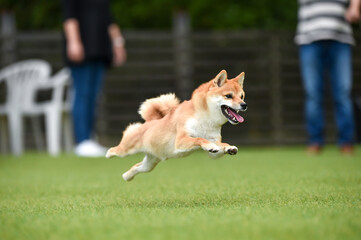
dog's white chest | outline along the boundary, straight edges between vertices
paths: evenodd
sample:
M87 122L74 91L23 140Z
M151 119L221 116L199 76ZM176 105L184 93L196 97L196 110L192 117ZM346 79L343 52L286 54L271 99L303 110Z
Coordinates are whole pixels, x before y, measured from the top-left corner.
M186 123L186 129L190 137L199 137L204 138L210 141L219 141L220 139L220 132L221 128L220 126L216 126L209 121L203 120L199 120L196 118L190 118Z

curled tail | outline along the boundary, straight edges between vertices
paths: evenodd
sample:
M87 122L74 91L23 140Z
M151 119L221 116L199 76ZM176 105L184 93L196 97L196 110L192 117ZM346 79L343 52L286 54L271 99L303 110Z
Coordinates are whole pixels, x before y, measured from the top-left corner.
M179 105L180 102L178 98L172 93L168 94L162 95L156 98L152 98L147 100L141 104L141 105L138 112L145 121L149 121L162 118L167 114L169 113L171 109L178 105Z

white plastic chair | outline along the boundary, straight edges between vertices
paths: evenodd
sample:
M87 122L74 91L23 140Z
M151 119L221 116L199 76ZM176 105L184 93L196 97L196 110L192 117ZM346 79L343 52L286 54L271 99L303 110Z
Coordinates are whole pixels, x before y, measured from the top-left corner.
M4 104L0 106L0 115L5 115L8 119L10 138L10 144L13 153L18 155L22 153L23 149L23 128L21 112L23 103L28 99L30 95L28 91L31 85L38 81L42 81L48 78L51 72L51 67L46 61L40 60L26 60L12 64L4 68L0 72L0 81L5 81L7 92L6 100Z
M45 116L45 125L47 148L49 153L53 155L59 154L61 147L61 133L62 117L64 112L69 112L69 107L64 105L63 97L66 85L68 84L70 77L69 69L63 69L52 77L49 77L51 68L49 64L42 60L26 60L11 65L3 69L0 73L0 79L5 79L7 87L7 100L4 106L0 106L0 114L7 115L9 125L12 153L19 156L23 151L23 117L28 116L32 117ZM36 101L36 93L40 90L46 89L52 90L52 96L49 101L38 103ZM69 118L64 122L66 127L67 146L68 150L72 147L70 145L71 139L71 123ZM39 135L40 128L37 128L35 136Z
M39 81L30 92L33 94L41 90L52 90L52 98L48 101L39 103L35 102L34 96L29 96L33 98L27 101L22 110L23 116L39 116L44 115L45 119L46 139L48 152L52 155L56 155L60 153L61 147L61 129L63 125L66 149L68 151L70 151L72 147L72 136L70 114L69 116L70 108L70 101L64 102L63 98L66 88L70 81L70 69L64 68L52 77L47 79L47 81ZM67 99L72 99L69 95Z

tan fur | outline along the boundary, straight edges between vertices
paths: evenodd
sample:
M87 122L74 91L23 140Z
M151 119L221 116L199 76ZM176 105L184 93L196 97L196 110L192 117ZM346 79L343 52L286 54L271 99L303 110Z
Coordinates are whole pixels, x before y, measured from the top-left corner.
M168 114L171 109L177 106L180 102L178 98L172 93L168 94L162 95L156 98L149 99L142 103L138 112L145 121L149 121L162 118L167 114Z
M234 155L237 151L237 147L221 142L221 127L228 119L221 114L220 106L217 105L219 101L225 102L233 108L238 106L244 101L240 94L244 94L243 89L244 72L233 79L228 80L226 71L222 70L214 79L201 85L193 92L191 100L180 103L174 94L163 95L157 98L149 99L144 102L141 106L139 112L145 122L132 124L127 127L118 146L109 149L106 155L107 158L114 156L122 157L139 152L145 153L146 155L142 162L135 165L127 172L123 174L123 178L127 181L132 180L137 173L144 172L149 172L162 160L171 158L184 156L197 149L201 148L209 153L211 157L218 157L226 153ZM225 99L225 95L231 93L234 95L233 99Z

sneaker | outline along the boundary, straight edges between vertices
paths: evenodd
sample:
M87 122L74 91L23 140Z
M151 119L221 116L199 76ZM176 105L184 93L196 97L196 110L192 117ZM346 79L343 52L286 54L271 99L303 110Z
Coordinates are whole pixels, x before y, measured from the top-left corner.
M316 144L308 146L307 150L307 154L312 155L319 155L321 153L322 149L322 147L320 145Z
M86 157L101 157L105 156L107 149L96 142L92 140L84 140L76 146L74 151L77 156Z

